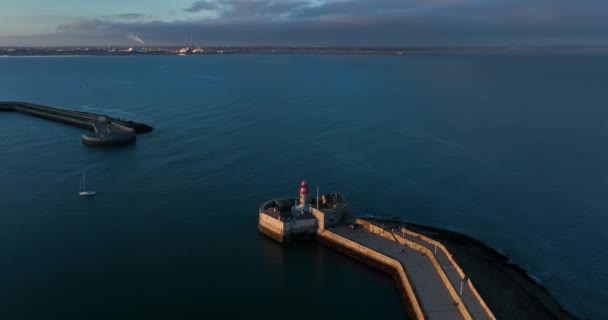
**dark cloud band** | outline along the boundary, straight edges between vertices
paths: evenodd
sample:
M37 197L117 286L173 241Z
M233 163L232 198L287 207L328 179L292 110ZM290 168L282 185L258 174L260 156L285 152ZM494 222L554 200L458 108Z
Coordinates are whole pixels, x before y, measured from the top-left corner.
M182 10L189 16L204 11L212 12L211 18L187 19L169 22L155 21L143 22L145 15L138 13L127 13L103 19L78 20L57 26L56 38L79 37L90 39L105 39L103 43L125 43L125 34L134 33L142 36L148 44L182 44L183 34L193 34L198 43L212 45L368 45L372 46L445 45L500 45L568 43L576 44L583 40L590 44L607 44L608 26L604 19L608 14L608 1L588 0L583 4L566 0L373 0L206 0L193 2L191 6ZM47 34L47 40L53 37Z

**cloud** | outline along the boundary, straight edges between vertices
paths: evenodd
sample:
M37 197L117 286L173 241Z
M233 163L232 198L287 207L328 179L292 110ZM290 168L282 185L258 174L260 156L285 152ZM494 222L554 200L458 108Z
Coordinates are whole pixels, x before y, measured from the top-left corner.
M243 18L266 17L276 17L287 16L298 9L315 5L312 0L201 0L193 3L190 7L182 10L190 13L204 11L211 11L217 13L222 17Z
M544 44L608 44L608 24L604 22L608 13L608 0L587 0L587 5L575 4L569 0L498 0L492 1L470 0L254 0L209 0L195 2L185 10L186 18L169 21L139 21L136 14L126 14L125 19L83 19L58 26L56 38L78 41L77 37L106 44L128 44L125 34L145 34L147 45L182 45L184 34L193 34L197 43L207 45L344 45L369 46L450 45L495 45ZM211 11L214 15L196 18L194 12ZM43 41L52 41L48 35Z
M97 19L87 19L83 20L78 20L70 23L58 25L56 30L69 31L95 30L102 28L105 24L105 22L101 20Z
M183 11L190 12L211 11L214 11L219 9L221 7L220 2L224 2L223 1L219 1L201 0L203 1L197 1L195 2L188 8L183 9Z
M151 16L140 13L121 13L123 14L118 14L114 16L113 17L121 19L136 19L147 18Z

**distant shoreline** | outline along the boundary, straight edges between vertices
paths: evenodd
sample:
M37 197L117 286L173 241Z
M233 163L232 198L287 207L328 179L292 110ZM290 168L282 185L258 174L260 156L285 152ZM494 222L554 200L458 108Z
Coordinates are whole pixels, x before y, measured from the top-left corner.
M608 47L561 46L549 47L511 47L507 46L501 47L406 47L402 48L396 47L319 47L265 47L211 46L205 47L190 48L190 52L180 55L193 56L215 54L355 54L392 55L405 55L419 53L500 53L505 54L534 53L608 53ZM171 46L130 47L118 46L99 47L95 46L63 47L0 47L0 56L139 56L162 55L177 55L186 48Z
M366 216L365 219L374 220L383 224L386 229L400 225L439 241L446 246L465 273L471 275L471 279L490 308L498 319L532 319L536 320L551 319L577 319L569 312L551 295L547 289L535 280L520 266L510 263L508 257L492 248L479 240L467 235L452 231L434 227L410 223L404 221L387 219Z

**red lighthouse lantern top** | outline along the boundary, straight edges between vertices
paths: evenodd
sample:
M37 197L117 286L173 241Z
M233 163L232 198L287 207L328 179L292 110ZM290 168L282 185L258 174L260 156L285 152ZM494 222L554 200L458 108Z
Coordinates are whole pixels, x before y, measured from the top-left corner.
M304 179L301 183L300 191L298 192L302 195L310 193L309 192L307 185L306 179L305 181Z

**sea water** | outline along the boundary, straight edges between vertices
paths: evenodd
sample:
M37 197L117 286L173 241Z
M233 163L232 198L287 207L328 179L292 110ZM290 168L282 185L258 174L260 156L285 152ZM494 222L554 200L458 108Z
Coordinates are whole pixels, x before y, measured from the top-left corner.
M155 131L137 137L137 144L118 148L90 148L79 141L82 129L10 112L0 113L0 309L4 319L49 318L188 318L208 316L286 318L405 318L405 311L392 280L380 272L315 243L281 245L257 232L257 214L260 203L275 197L296 197L301 179L307 179L313 192L341 192L348 200L351 213L372 213L467 233L497 248L539 280L562 305L579 317L591 319L608 318L607 232L608 218L608 56L576 54L417 53L402 55L244 55L0 58L0 100L16 100L119 117L152 125ZM82 169L86 171L87 187L98 191L95 198L78 197Z

